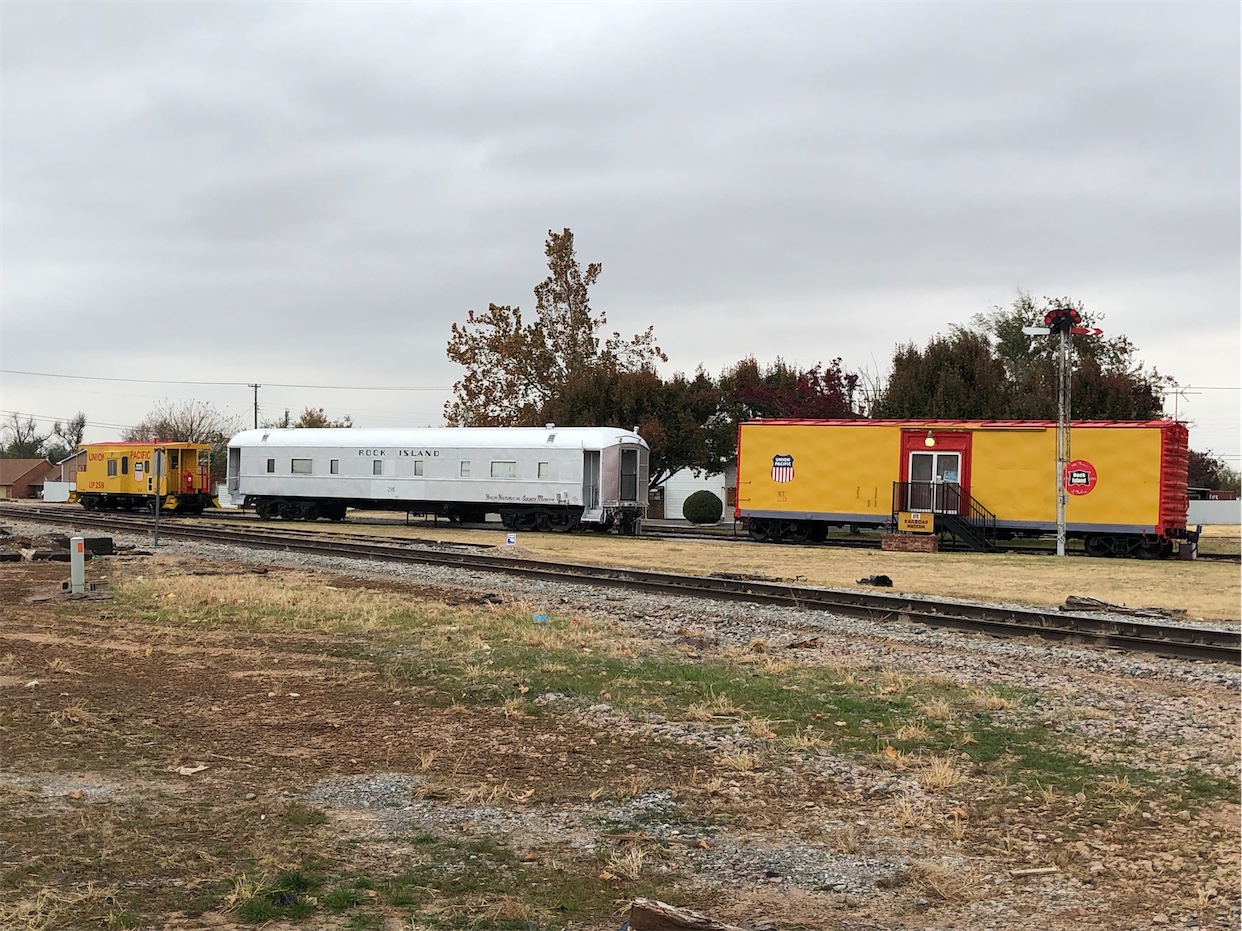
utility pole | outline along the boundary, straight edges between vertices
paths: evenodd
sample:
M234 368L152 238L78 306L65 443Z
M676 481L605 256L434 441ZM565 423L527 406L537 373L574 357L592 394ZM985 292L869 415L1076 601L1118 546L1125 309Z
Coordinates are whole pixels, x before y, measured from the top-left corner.
M1069 334L1067 326L1058 326L1058 414L1056 484L1057 524L1056 551L1058 556L1066 556L1066 514L1067 492L1065 486L1065 473L1069 458L1070 428L1070 366L1068 361L1069 347Z
M257 429L259 425L258 389L262 386L256 383L247 385L253 389L254 389L254 428Z
M1071 400L1070 391L1072 372L1070 334L1102 336L1103 329L1083 326L1080 313L1075 307L1056 304L1045 315L1043 327L1033 326L1023 327L1022 332L1028 335L1045 335L1056 334L1058 341L1058 372L1057 383L1058 409L1055 482L1056 504L1056 555L1062 557L1066 555L1067 530L1066 511L1067 498L1066 473L1070 457Z

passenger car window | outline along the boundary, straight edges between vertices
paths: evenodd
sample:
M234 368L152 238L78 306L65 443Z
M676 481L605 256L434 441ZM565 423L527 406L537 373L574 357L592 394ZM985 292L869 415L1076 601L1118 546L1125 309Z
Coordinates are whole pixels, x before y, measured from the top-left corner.
M460 477L470 477L471 473L471 461L460 461Z
M275 473L276 469L275 466L275 462L276 462L274 458L269 458L266 462L266 471L269 473Z
M331 459L330 462L330 474L339 474L339 459Z
M416 476L424 476L424 460L415 460L413 464L413 474Z
M291 460L291 474L312 474L312 459L306 458L295 458Z
M550 462L539 462L538 465L537 477L540 479L545 479L549 478L550 472Z
M383 475L383 460L377 459L373 461L373 475Z
M491 478L505 478L507 479L516 478L516 461L493 461L491 464Z

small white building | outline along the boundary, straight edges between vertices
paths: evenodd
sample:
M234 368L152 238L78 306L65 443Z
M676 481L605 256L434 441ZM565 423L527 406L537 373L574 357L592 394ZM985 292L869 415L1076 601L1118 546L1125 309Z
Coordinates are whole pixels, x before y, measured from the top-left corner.
M706 490L716 495L722 503L722 522L732 522L733 498L730 492L735 486L735 471L732 464L726 472L696 476L692 470L685 469L673 474L660 488L662 499L662 513L657 515L658 508L653 506L655 502L649 502L648 519L684 520L683 507L687 498L696 491Z

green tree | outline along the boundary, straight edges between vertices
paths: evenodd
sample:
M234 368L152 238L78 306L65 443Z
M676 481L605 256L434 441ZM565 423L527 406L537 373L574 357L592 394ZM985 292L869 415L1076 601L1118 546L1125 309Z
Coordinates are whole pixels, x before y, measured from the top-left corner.
M454 399L445 405L445 421L456 426L507 426L536 425L545 421L547 406L563 393L572 380L590 372L640 372L668 359L655 342L654 328L626 340L616 331L601 344L598 331L607 323L606 314L591 309L589 292L603 269L599 263L590 263L584 271L577 260L572 232L567 228L559 234L549 230L545 248L550 275L535 288L535 320L526 323L519 307L491 304L484 314L469 310L465 324L452 324L447 357L465 368L465 375L453 385Z
M288 409L278 421L265 423L264 427L287 428L353 428L352 416L344 415L339 419L331 419L322 407L314 408L309 406L304 409L296 420L291 419Z
M889 379L878 394L873 416L897 419L919 418L1049 420L1057 418L1058 347L1056 338L1023 334L1022 327L1042 326L1048 310L1073 308L1079 312L1086 326L1095 327L1103 320L1069 298L1047 299L1041 304L1022 292L1011 306L975 316L968 327L953 326L947 336L934 336L923 350L910 343L895 348ZM1125 335L1072 335L1071 412L1075 420L1147 420L1162 417L1164 378L1143 364L1133 343Z
M957 330L946 336L934 336L922 350L910 343L896 348L892 362L892 372L877 404L875 415L884 419L1010 419L1010 394L1003 362L994 352L986 335Z
M7 437L3 447L3 457L13 459L35 459L44 457L44 446L50 435L40 432L33 417L27 416L24 420L18 412L10 413L8 422L0 428Z
M1190 487L1220 490L1230 490L1242 492L1242 477L1237 470L1230 467L1221 459L1216 457L1210 449L1204 452L1189 450L1189 470L1188 483Z
M227 464L227 449L230 438L241 430L240 419L220 413L209 403L195 400L173 402L166 399L157 404L140 423L124 431L121 439L131 442L153 442L157 440L210 444L212 448L211 476L214 481L223 479Z
M562 391L544 406L544 421L566 426L611 426L638 430L650 447L650 487L658 487L674 472L687 468L697 471L719 471L723 464L711 443L708 423L719 407L719 389L701 368L693 377L678 373L665 380L651 367L630 371L600 367L581 371L570 379Z

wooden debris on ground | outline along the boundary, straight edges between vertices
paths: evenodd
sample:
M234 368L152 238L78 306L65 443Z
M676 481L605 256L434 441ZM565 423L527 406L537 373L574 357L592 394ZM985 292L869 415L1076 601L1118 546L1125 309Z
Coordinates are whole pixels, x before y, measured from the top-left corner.
M1049 867L1014 869L1009 871L1011 876L1016 877L1022 877L1046 875L1054 874L1060 872L1059 867L1054 866Z
M1187 613L1185 609L1169 609L1152 606L1139 608L1132 608L1107 602L1099 599L1083 596L1069 595L1066 599L1060 610L1065 611L1105 611L1111 613L1118 613L1136 617L1167 618L1183 616Z
M700 913L670 905L656 900L639 898L632 901L628 922L630 931L746 931L746 929L716 921Z

